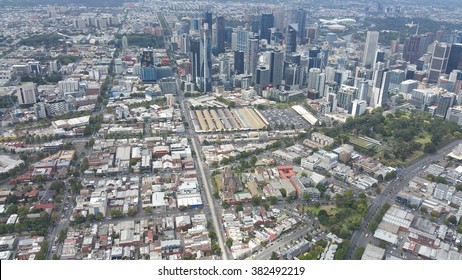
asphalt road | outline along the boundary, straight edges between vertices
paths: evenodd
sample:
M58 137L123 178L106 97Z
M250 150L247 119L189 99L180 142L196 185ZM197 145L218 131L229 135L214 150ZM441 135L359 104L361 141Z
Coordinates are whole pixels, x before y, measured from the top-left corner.
M379 209L386 203L392 203L397 194L407 186L409 181L417 175L421 171L424 166L429 164L432 162L440 159L447 155L450 151L460 143L460 139L455 141L451 142L439 150L434 154L426 156L417 161L406 168L398 171L396 179L392 180L385 188L380 195L378 195L371 205L367 214L357 231L353 232L347 254L346 258L350 260L353 256L354 249L358 247L365 247L368 239L365 235L369 233L369 239L371 234L367 227Z
M210 213L214 229L217 235L218 243L222 253L222 260L229 260L229 251L225 244L225 240L221 224L221 220L217 213L220 214L221 206L217 204L212 195L213 189L210 182L211 175L207 166L203 163L201 154L202 149L200 143L198 143L193 123L191 119L188 105L184 97L183 92L178 84L178 76L176 77L177 87L179 92L178 97L178 101L181 107L185 119L189 125L186 129L188 137L191 139L192 147L196 154L196 164L199 168L206 200L204 204L204 209L206 214Z

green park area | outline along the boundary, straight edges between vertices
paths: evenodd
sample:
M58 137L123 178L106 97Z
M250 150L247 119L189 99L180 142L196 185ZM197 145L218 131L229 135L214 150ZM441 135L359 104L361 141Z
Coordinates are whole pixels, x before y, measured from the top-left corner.
M323 205L316 203L313 205L304 205L298 206L299 210L311 216L316 217L321 225L321 229L326 232L332 232L344 240L339 246L334 258L337 259L344 259L348 245L348 241L353 231L359 227L368 209L368 205L366 195L362 192L356 199L352 190L348 190L343 194L337 194L334 199L335 204ZM317 255L308 253L307 255L303 256L303 259L311 259Z
M380 108L355 118L349 118L343 126L325 130L325 134L335 139L337 144L348 143L354 146L357 151L373 157L386 165L395 166L406 166L422 156L436 152L438 147L450 141L461 138L462 134L461 128L455 123L447 121L439 117L432 117L429 113L420 111L406 111L398 110L385 116L382 114L384 110Z

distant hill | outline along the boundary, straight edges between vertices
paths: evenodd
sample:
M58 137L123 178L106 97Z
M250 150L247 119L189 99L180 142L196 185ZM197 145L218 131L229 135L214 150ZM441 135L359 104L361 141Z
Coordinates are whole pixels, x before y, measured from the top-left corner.
M25 6L48 5L62 5L75 4L83 6L89 6L98 7L107 6L105 7L112 6L121 6L125 2L138 2L141 0L100 0L94 1L96 0L0 0L0 7L11 6Z

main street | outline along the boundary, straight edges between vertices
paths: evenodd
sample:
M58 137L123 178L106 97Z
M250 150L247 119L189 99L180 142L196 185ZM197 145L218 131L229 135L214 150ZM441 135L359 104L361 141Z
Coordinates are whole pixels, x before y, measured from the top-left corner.
M369 233L367 227L380 208L387 203L391 204L398 193L406 187L409 181L417 175L421 171L423 167L446 156L450 151L460 143L460 139L455 141L451 142L439 150L434 154L428 155L415 162L406 168L402 169L397 172L397 177L388 184L382 192L372 203L366 216L362 222L358 230L355 231L352 235L346 258L351 260L355 248L360 247L365 247L367 240L366 234Z
M221 225L220 218L217 213L221 214L221 208L214 200L212 195L213 189L210 182L210 173L207 166L204 167L204 164L202 160L202 150L200 144L198 143L193 123L190 117L190 113L189 108L186 103L183 93L180 89L177 83L177 85L179 92L178 96L178 100L182 110L184 116L189 126L187 129L188 136L191 140L192 147L196 154L196 164L199 168L201 175L202 182L206 197L207 203L204 207L208 207L216 235L217 235L218 243L222 252L222 259L227 260L229 259L228 255L228 251L225 245L225 239L223 233L223 229ZM178 76L177 78L177 82L178 84Z
M201 174L201 179L203 187L202 189L205 193L206 203L204 203L204 210L206 214L210 213L210 215L214 229L216 233L218 244L221 250L223 260L229 260L228 249L225 245L225 240L223 232L223 228L221 225L220 219L221 207L214 200L212 195L213 189L210 182L210 173L207 166L205 166L202 160L201 151L202 151L200 143L198 143L193 123L190 117L189 109L182 90L178 83L179 79L178 75L175 73L178 93L177 98L188 126L186 129L187 135L190 139L193 150L196 154L196 166L198 167ZM167 32L164 31L164 43L167 50L170 42L170 36L171 32L169 27L167 25ZM159 22L163 22L160 18L161 14L157 14ZM175 61L173 57L169 57L171 61Z

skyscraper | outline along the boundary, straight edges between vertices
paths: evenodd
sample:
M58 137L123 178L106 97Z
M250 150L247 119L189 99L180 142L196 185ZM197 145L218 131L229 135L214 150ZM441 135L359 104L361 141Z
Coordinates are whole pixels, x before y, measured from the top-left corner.
M395 69L390 72L390 81L389 90L392 91L399 91L401 83L404 81L405 75L405 71L400 69Z
M319 79L319 74L321 73L321 69L317 68L311 68L310 70L309 68L308 79L308 89L311 90L316 90L320 87L318 87Z
M282 81L283 71L283 67L284 55L281 51L277 50L278 51L272 51L270 54L270 82L273 86L274 87L281 85Z
M297 37L299 41L302 45L306 43L306 35L305 31L306 25L306 11L302 9L291 9L293 10L288 10L287 17L287 23L288 25L293 24L297 24L297 31L298 29Z
M201 75L201 41L199 37L192 37L190 41L190 48L191 52L190 53L190 59L192 63L192 82L196 84L196 86L198 82Z
M249 41L249 45L247 59L247 74L252 75L253 79L254 82L255 80L255 73L258 63L259 43L258 39L250 39Z
M313 44L317 38L318 32L318 25L316 24L312 24L314 25L309 25L307 29L307 42L309 39L309 43Z
M249 38L249 32L241 28L239 28L235 31L236 35L236 50L238 51L247 52L248 48Z
M338 91L337 95L337 99L338 101L337 106L342 108L351 114L352 108L353 103L352 105L353 100L357 99L357 97L359 89L357 88L345 85L342 85Z
M244 58L244 52L239 51L235 51L234 54L234 71L236 75L243 74L244 74L245 69Z
M388 100L388 95L390 80L390 73L391 73L388 69L385 69L381 70L376 70L377 74L376 72L374 83L373 92L373 104L371 104L374 108L379 107L380 107L386 104Z
M208 24L204 24L203 29L201 40L201 68L200 73L202 79L199 88L206 92L211 92L212 88L211 77L212 79L212 51L211 42L212 44L210 28Z
M220 16L216 17L216 32L217 36L216 40L217 44L217 52L220 53L224 53L225 51L225 19L223 16Z
M410 37L405 39L404 45L403 48L403 59L413 64L420 58L418 54L419 54L420 44L420 37L415 35L415 36Z
M271 33L270 28L274 27L274 18L273 14L262 14L260 25L260 39L266 39L268 43L271 39Z
M436 83L442 73L445 73L448 64L448 60L451 47L449 44L443 43L435 43L433 51L432 58L430 64L430 70L428 76L428 80L432 83Z
M297 39L298 28L297 24L289 24L287 28L286 37L286 46L285 53L286 57L290 56L291 53L296 51L297 43Z
M280 9L273 11L274 21L274 27L275 27L280 31L284 30L284 21L285 13L283 9Z
M435 111L435 115L445 118L449 107L452 107L455 101L456 97L457 96L453 93L447 92L448 93L441 94L439 97L437 107Z
M374 64L374 60L378 44L379 35L379 31L368 31L367 34L366 42L365 47L363 59L363 64L366 65L372 65Z
M203 17L202 22L202 26L203 28L206 22L208 25L209 30L211 31L212 27L212 13L207 11L205 11Z
M184 53L189 53L191 47L190 46L190 35L185 33L181 35L181 52Z
M453 70L462 70L462 44L452 44L448 60L448 63L446 69L446 74L450 74Z
M264 88L266 88L270 83L270 72L268 68L263 66L261 66L256 69L255 87L256 85L258 92L258 93L260 96Z
M224 80L228 80L230 77L230 65L228 57L225 55L221 55L219 63L219 67L220 73L222 77Z

